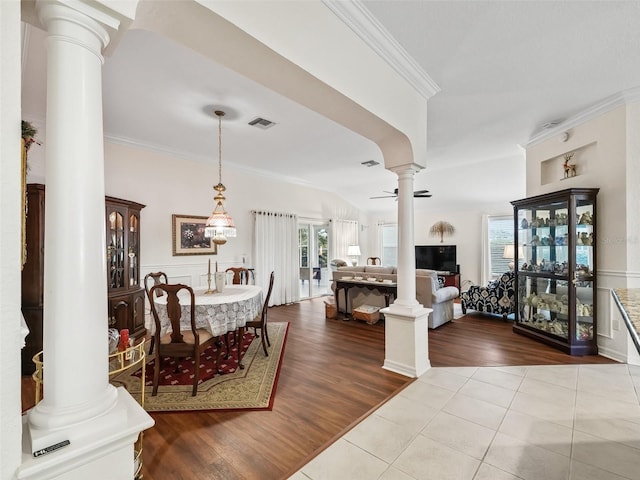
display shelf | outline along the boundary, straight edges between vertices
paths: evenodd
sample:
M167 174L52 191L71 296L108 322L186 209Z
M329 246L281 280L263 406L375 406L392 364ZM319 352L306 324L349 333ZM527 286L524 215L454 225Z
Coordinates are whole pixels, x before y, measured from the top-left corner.
M525 258L516 258L517 271L516 280L516 320L513 327L515 332L540 340L571 354L580 355L597 353L596 332L596 198L598 189L569 189L512 202L514 209L514 222L515 240Z

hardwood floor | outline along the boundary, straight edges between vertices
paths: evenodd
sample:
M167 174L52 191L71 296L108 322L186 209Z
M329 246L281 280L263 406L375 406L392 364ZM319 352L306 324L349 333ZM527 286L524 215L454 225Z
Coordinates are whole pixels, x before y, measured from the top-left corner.
M323 299L315 299L288 306L276 307L269 309L269 321L289 321L290 325L273 411L161 413L152 414L157 424L144 434L144 480L213 479L284 479L292 474L364 416L413 380L380 368L384 359L384 322L371 326L359 321L325 320ZM615 363L603 357L572 357L528 338L512 333L511 324L490 316L470 315L429 332L430 359L433 366L551 364L584 363ZM23 384L25 408L33 403L31 380L25 377Z

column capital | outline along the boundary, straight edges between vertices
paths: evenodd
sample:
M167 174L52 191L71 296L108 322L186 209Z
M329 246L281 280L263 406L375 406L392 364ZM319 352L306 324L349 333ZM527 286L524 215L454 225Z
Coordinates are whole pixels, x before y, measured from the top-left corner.
M389 169L392 171L400 178L402 177L413 176L424 168L416 164L408 164L391 168Z
M107 54L112 51L131 24L135 16L138 0L119 1L107 0L35 0L35 18L29 11L23 12L26 18L33 20L37 17L36 26L48 31L50 36L57 35L70 41L81 44L102 59L103 48ZM82 38L89 32L100 41L97 45L94 39L88 38Z

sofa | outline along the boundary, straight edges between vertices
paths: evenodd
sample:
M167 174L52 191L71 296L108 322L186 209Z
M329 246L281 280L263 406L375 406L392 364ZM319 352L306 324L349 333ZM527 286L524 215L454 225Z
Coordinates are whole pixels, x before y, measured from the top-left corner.
M429 315L428 324L429 328L433 329L453 319L454 305L454 299L458 297L460 292L457 287L441 287L436 271L430 270L416 269L416 300L425 307L433 310ZM333 273L333 281L331 287L335 294L335 281L345 277L360 276L364 279L374 277L378 280L388 280L397 281L396 268L381 266L368 265L366 266L345 266L339 267ZM349 307L356 308L362 305L370 305L382 308L386 305L384 296L377 291L364 288L352 287L349 291ZM336 303L340 306L341 312L346 313L347 303L344 298L344 291L340 290Z

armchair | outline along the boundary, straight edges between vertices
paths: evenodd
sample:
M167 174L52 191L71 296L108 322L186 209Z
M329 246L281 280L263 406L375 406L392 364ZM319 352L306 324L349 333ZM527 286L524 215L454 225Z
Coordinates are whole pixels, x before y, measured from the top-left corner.
M461 306L465 315L468 309L494 314L501 314L506 322L508 315L515 312L515 273L512 271L503 273L500 278L491 282L485 287L473 286L467 291L462 293L461 298Z

